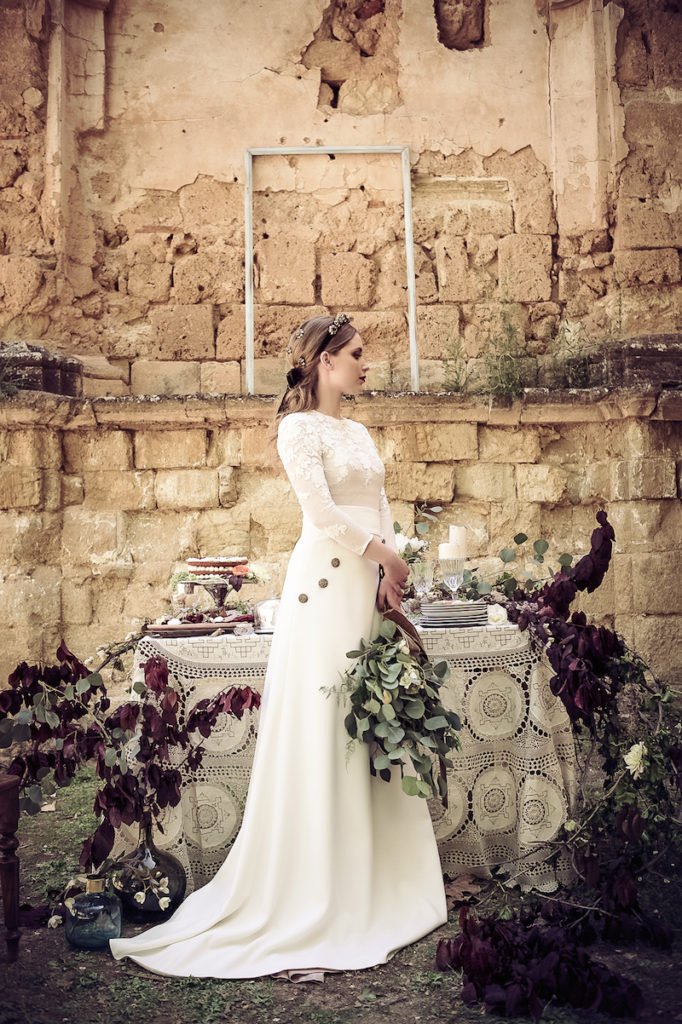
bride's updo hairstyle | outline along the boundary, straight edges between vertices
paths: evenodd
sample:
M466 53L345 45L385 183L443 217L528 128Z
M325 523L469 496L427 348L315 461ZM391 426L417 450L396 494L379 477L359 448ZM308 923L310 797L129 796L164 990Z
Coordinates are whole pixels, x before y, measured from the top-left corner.
M356 330L350 323L347 315L342 313L334 317L321 315L309 319L293 332L286 350L290 367L286 375L287 381L287 388L282 397L275 418L275 430L280 420L288 413L309 411L315 409L317 404L317 395L316 388L320 355L325 351L333 355L342 349L356 335Z

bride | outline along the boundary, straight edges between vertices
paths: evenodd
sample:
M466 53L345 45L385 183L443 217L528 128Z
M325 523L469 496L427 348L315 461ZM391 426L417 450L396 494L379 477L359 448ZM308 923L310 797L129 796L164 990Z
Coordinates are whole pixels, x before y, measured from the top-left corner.
M151 971L164 975L246 979L275 973L293 980L323 979L324 971L355 970L386 962L394 952L446 922L446 902L436 842L426 801L404 795L397 772L388 783L370 775L367 744L355 744L348 755L343 705L320 691L335 684L349 664L345 654L377 629L380 608L399 607L409 568L396 552L392 519L383 485L385 470L365 426L341 415L341 395L361 393L367 369L361 337L345 315L313 317L296 330L287 349L291 364L277 416L277 449L303 512L302 533L290 557L267 669L258 736L241 829L222 867L207 885L190 895L169 920L135 937L110 942L115 958L129 957Z

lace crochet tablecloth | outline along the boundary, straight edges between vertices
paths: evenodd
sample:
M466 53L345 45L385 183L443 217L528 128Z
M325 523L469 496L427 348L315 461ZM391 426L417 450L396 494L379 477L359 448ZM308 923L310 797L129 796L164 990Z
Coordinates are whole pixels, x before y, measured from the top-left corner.
M572 810L576 796L575 750L569 721L561 702L550 693L548 666L516 626L463 629L431 629L421 632L430 659L448 661L452 673L441 692L445 703L462 717L461 750L451 755L455 767L448 772L449 809L436 800L429 801L443 868L452 876L468 872L488 877L491 867L500 866L510 882L550 891L569 877L569 866L558 855L548 860L548 848L537 845L552 840ZM157 845L172 851L182 862L188 876L188 892L210 880L222 863L240 827L258 726L258 711L244 714L241 721L223 715L208 739L202 767L184 779L182 804L165 812ZM237 684L245 684L262 691L271 639L265 635L223 637L144 638L137 647L133 679L144 677L142 665L155 654L168 662L170 683L179 691L183 713L199 701ZM116 849L135 846L136 834L123 828Z

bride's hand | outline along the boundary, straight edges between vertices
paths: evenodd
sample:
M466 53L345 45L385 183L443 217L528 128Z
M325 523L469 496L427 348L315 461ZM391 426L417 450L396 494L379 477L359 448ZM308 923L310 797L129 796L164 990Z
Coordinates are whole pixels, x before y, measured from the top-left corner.
M379 611L383 612L390 608L400 611L403 594L402 588L397 587L389 582L386 576L380 580L376 603Z
M404 587L409 575L409 565L394 552L388 552L383 562L384 576L380 583L377 599L377 606L382 612L386 605L396 610L400 610Z

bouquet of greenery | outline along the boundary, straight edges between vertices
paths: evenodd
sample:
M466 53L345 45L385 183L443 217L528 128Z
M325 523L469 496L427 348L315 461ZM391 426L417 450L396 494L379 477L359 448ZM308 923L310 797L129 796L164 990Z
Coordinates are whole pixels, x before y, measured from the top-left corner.
M439 689L450 673L446 662L430 663L414 627L400 612L385 612L378 636L372 641L361 640L360 649L348 652L347 657L355 660L353 666L344 674L340 690L350 696L351 709L344 722L352 741L363 741L370 744L370 771L388 782L391 777L391 769L400 769L404 793L425 798L433 794L447 807L447 787L446 766L452 766L447 753L461 745L455 731L461 727L459 716L440 704ZM433 756L439 757L439 775L433 778ZM415 774L405 774L405 768L410 764Z

